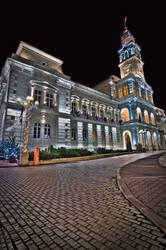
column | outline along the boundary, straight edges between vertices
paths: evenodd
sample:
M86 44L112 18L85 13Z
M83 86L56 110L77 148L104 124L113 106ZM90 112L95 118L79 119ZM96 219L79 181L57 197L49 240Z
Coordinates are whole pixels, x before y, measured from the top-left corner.
M56 106L56 93L54 93L53 96L53 106Z
M117 138L116 131L116 127L112 127L112 136L113 146L113 150L116 150L117 146Z
M78 148L83 148L83 123L81 122L77 122L77 130L78 144Z
M31 96L34 97L34 86L31 86Z
M46 105L46 90L44 90L43 93L43 104Z
M98 147L102 147L102 143L101 132L101 125L97 125L97 135Z
M88 123L88 149L89 151L93 151L93 145L92 138L93 132L93 128L92 124Z
M106 149L110 149L109 136L109 130L108 126L105 126L105 137Z

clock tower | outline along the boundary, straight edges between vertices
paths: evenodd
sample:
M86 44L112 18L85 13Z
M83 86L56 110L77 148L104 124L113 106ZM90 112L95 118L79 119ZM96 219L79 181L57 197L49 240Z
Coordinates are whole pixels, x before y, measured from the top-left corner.
M145 79L144 78L143 64L141 57L141 51L140 47L136 44L135 39L128 29L126 25L126 22L127 18L125 18L124 25L124 29L123 34L121 38L121 43L122 47L120 48L118 52L119 54L119 65L121 78L123 78L127 76L127 75L131 73L137 77Z

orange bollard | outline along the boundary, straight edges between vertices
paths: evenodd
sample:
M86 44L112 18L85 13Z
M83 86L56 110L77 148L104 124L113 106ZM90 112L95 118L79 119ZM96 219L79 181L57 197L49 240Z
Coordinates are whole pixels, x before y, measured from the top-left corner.
M39 165L39 155L40 149L39 148L35 148L34 153L34 165Z

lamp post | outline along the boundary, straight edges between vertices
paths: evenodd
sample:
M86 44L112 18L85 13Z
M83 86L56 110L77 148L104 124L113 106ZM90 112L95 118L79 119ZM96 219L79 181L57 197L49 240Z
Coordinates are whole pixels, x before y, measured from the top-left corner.
M29 155L28 148L28 134L29 118L31 110L31 109L34 105L36 108L39 104L39 102L37 101L34 102L34 98L32 96L28 96L27 95L26 100L23 105L25 109L26 113L25 119L24 136L24 144L22 152L21 157L20 165L26 165L28 162ZM21 104L21 98L17 98L17 103Z

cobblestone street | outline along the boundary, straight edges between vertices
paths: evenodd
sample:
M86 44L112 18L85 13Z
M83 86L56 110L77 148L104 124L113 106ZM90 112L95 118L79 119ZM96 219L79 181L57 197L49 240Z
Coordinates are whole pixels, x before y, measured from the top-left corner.
M125 164L133 160L142 157L139 155L121 156L110 158L89 161L70 163L36 167L28 167L0 168L0 234L1 250L9 249L20 250L28 249L32 250L45 249L80 249L101 249L128 249L166 249L166 235L131 204L125 198L122 194L117 185L116 178L116 171Z

